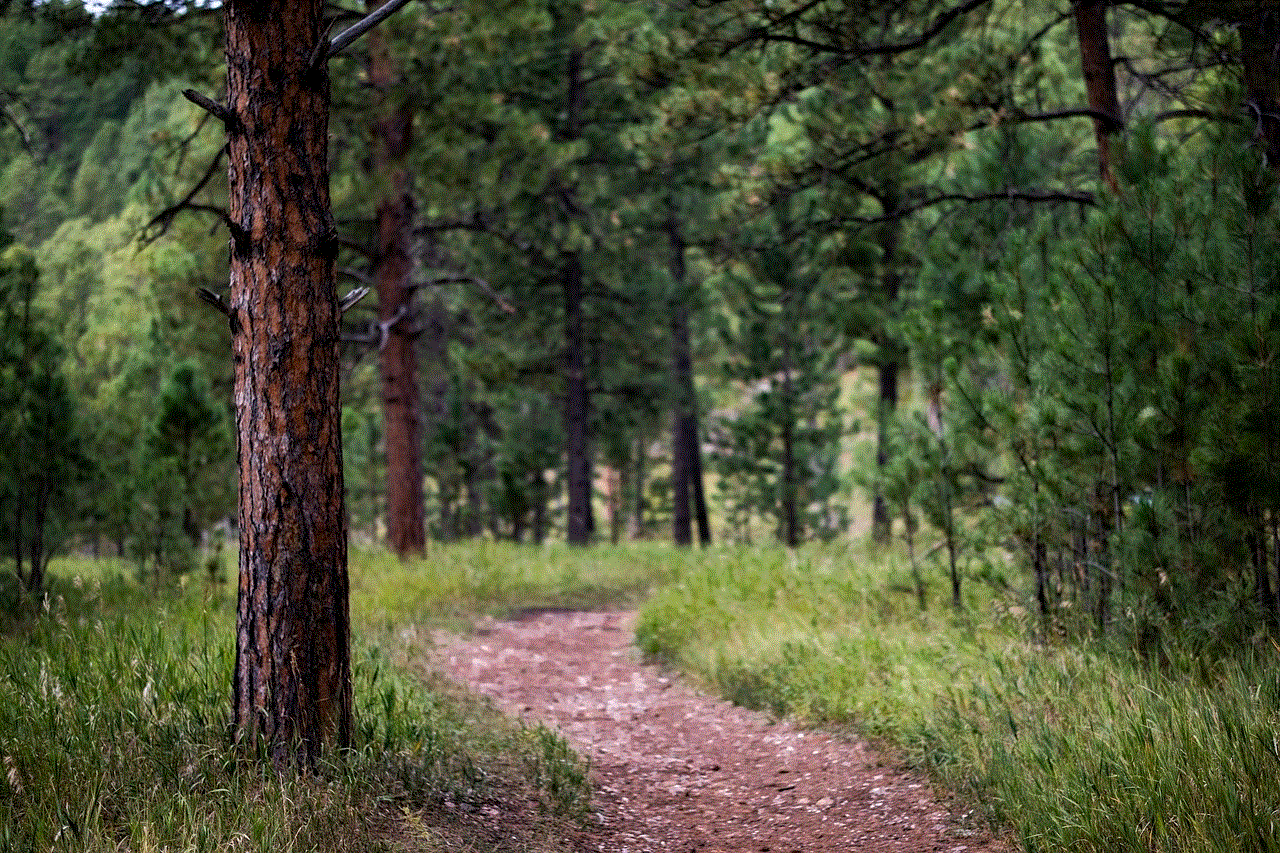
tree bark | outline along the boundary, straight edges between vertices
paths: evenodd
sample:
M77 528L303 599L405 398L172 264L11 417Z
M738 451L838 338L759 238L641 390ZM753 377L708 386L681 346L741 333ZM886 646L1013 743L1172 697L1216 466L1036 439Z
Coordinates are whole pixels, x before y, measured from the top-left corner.
M570 545L589 545L592 530L591 509L592 486L590 476L589 395L586 378L585 334L583 312L583 275L580 261L576 253L568 253L562 275L565 321L565 371L566 383L565 414L568 504L567 509L567 539Z
M784 402L781 429L782 453L782 493L781 498L783 542L790 548L799 547L801 534L798 510L798 479L795 456L795 437L796 415L792 344L790 337L791 330L785 332L783 369L782 373Z
M1280 10L1259 3L1254 11L1240 23L1241 56L1247 103L1251 120L1256 122L1256 133L1263 141L1267 165L1273 170L1280 170L1280 56L1276 53L1280 46Z
M326 35L323 0L228 0L224 7L228 72L230 223L232 233L230 313L235 367L235 408L239 469L239 585L233 723L237 742L268 757L277 769L312 766L327 746L349 746L352 724L346 539L339 402L339 313L335 285L336 234L329 201L327 136L330 99L327 67L312 62L313 49Z
M369 81L384 103L381 117L373 124L374 174L389 188L377 207L377 248L371 274L377 290L379 322L388 330L380 352L386 457L387 533L391 548L402 558L423 553L425 546L421 406L417 373L417 356L415 344L411 246L414 207L409 174L403 163L412 143L412 112L406 103L389 103L399 76L387 45L377 29L368 36ZM368 0L366 7L370 12L382 6L384 0Z
M882 203L883 212L888 219L881 241L881 254L883 293L886 316L886 329L881 331L880 358L877 368L878 377L876 470L873 499L872 535L875 542L884 543L891 539L892 521L882 485L883 472L889 460L889 429L898 401L898 379L901 357L900 347L887 328L899 298L902 279L898 265L898 249L901 236L901 219L893 218L898 206L895 194L887 194Z
M1114 191L1118 187L1113 168L1110 144L1111 137L1124 127L1117 95L1114 68L1110 48L1106 17L1109 0L1075 0L1074 10L1084 80L1090 109L1109 118L1094 117L1094 124L1099 163L1100 177Z
M667 228L671 253L669 266L673 289L670 307L670 323L673 402L672 411L672 479L674 506L673 513L673 538L676 545L684 546L691 545L693 524L697 520L700 545L709 545L710 535L702 480L697 399L693 375L689 322L688 276L684 253L686 245L673 211L668 221Z

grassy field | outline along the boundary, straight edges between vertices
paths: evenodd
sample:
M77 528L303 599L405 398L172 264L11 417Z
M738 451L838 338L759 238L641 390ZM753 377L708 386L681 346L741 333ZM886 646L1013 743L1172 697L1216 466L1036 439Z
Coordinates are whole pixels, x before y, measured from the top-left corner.
M1038 641L1017 602L970 581L964 615L942 605L939 574L932 609L920 612L909 568L897 554L856 547L786 551L762 548L679 551L658 544L579 550L479 544L434 548L424 561L405 564L381 554L353 554L351 567L358 733L355 751L311 778L283 780L230 757L227 745L232 616L231 591L195 577L160 594L133 582L130 565L80 562L54 565L58 580L43 612L8 623L0 643L0 850L557 850L590 805L584 766L551 731L518 727L433 676L425 654L431 629L540 608L640 606L639 641L644 649L739 703L874 737L903 761L926 768L1031 851L1280 851L1280 669L1275 646L1265 637L1229 658L1197 656L1172 641L1156 667L1121 649ZM480 819L509 802L501 834Z
M848 549L833 551L719 553L659 592L645 605L638 631L642 649L702 678L710 687L745 705L867 734L967 798L1029 851L1199 851L1280 851L1280 670L1274 645L1262 640L1233 657L1209 659L1184 651L1172 640L1157 668L1123 649L1036 642L1017 603L988 595L971 583L966 616L942 607L924 614L914 605L907 568L893 555Z
M309 778L282 778L232 756L228 739L234 591L194 577L161 592L134 582L129 564L79 561L54 563L52 592L38 613L10 619L0 640L0 850L250 851L499 850L556 851L590 803L584 765L557 735L543 728L516 726L487 705L434 678L423 658L426 628L501 609L528 590L514 573L498 579L484 566L498 555L484 548L451 559L464 577L369 555L352 557L356 748ZM547 606L598 601L595 581L578 586L557 570L542 600Z

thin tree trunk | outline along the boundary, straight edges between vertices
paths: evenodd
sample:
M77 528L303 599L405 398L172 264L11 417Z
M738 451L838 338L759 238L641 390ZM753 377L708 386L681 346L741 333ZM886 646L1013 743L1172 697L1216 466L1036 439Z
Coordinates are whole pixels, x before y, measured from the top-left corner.
M549 490L547 486L544 473L539 471L534 473L532 484L532 518L531 523L534 543L540 546L545 542L547 533Z
M684 253L686 249L672 208L667 225L670 254L668 266L671 278L672 291L669 304L670 320L672 418L671 435L672 441L673 539L676 546L689 546L692 541L692 527L690 499L692 472L691 446L687 439L687 421L692 410L693 385L686 296L687 274Z
M237 741L268 756L277 769L312 766L327 746L346 747L351 739L352 716L346 539L339 400L339 315L335 284L336 233L330 210L328 179L329 82L326 64L312 64L313 48L328 35L323 0L228 0L224 7L228 72L230 225L232 231L230 316L232 327L239 471L239 585L233 720Z
M875 542L887 543L891 535L891 519L881 483L883 472L889 460L889 427L898 402L898 381L899 365L896 359L885 360L877 366L878 389L877 404L877 441L876 462L877 470L873 503L872 533Z
M1250 121L1255 122L1256 132L1264 142L1266 163L1273 170L1280 170L1280 54L1280 11L1269 4L1257 3L1239 26L1243 75Z
M645 515L646 504L644 495L645 491L647 468L646 464L648 456L646 440L643 435L637 439L632 497L631 517L628 534L628 538L635 540L644 537L646 528Z
M422 553L425 548L421 407L417 374L416 334L411 275L413 267L410 236L414 211L409 175L404 163L412 143L412 112L407 104L387 104L399 77L384 37L375 29L368 37L370 83L384 101L383 115L374 123L374 178L385 182L388 188L377 209L378 240L372 274L378 294L379 321L387 331L380 353L386 458L387 536L392 549L402 558ZM367 0L369 11L381 7L385 0Z
M791 548L799 547L800 541L800 527L797 504L797 478L794 441L795 423L795 401L792 345L788 329L784 346L783 383L783 408L781 429L782 451L782 504L783 538L786 545Z
M693 523L696 518L700 542L704 547L711 541L702 478L701 451L699 439L697 395L693 375L689 320L688 274L685 259L686 245L673 209L667 223L670 252L669 268L673 287L670 306L671 359L672 369L672 478L674 505L673 518L673 537L676 545L691 545Z
M898 380L901 356L899 343L886 328L880 329L881 341L878 374L876 470L873 499L872 535L875 542L882 543L888 542L892 533L892 523L887 502L884 497L882 481L889 458L889 430L898 402ZM898 302L902 280L898 264L898 250L901 237L901 220L895 217L898 206L895 192L888 192L882 201L883 213L889 218L880 241L884 307L886 314L885 323L887 327Z
M1124 127L1117 92L1106 18L1109 0L1075 0L1074 11L1084 80L1090 108L1100 115L1093 118L1101 179L1113 190L1117 190L1117 182L1114 174L1110 141L1112 136Z
M698 412L696 407L687 425L688 431L686 438L691 446L689 454L691 464L692 496L695 520L698 531L700 545L707 548L712 542L708 511L706 500L701 455L701 447Z
M590 506L591 496L589 426L589 398L586 377L582 282L582 271L578 255L569 253L562 275L565 318L565 366L566 386L565 411L567 483L568 494L567 538L570 545L585 545L589 543L591 531Z

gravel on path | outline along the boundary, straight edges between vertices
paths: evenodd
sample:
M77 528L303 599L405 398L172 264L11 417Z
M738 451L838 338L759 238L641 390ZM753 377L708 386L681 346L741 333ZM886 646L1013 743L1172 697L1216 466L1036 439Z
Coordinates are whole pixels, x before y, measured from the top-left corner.
M592 764L594 825L582 849L604 853L850 853L925 853L986 853L1006 849L964 823L922 778L889 765L865 743L802 728L700 693L681 679L643 662L633 643L635 613L616 612L538 612L520 620L491 623L472 636L436 635L438 665L447 676L494 701L508 714L558 730Z

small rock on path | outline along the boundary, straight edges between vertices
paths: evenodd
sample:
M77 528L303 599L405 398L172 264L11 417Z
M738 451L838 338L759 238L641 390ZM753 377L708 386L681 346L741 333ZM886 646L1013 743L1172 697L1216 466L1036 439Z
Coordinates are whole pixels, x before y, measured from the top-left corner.
M590 758L594 788L592 804L598 821L584 849L612 853L801 853L922 853L926 851L977 853L1002 849L980 833L962 827L923 779L887 766L866 744L798 728L700 693L652 665L644 665L632 642L635 613L543 612L521 620L492 623L474 636L437 635L438 663L448 676L493 699L506 713L559 730L574 748Z

